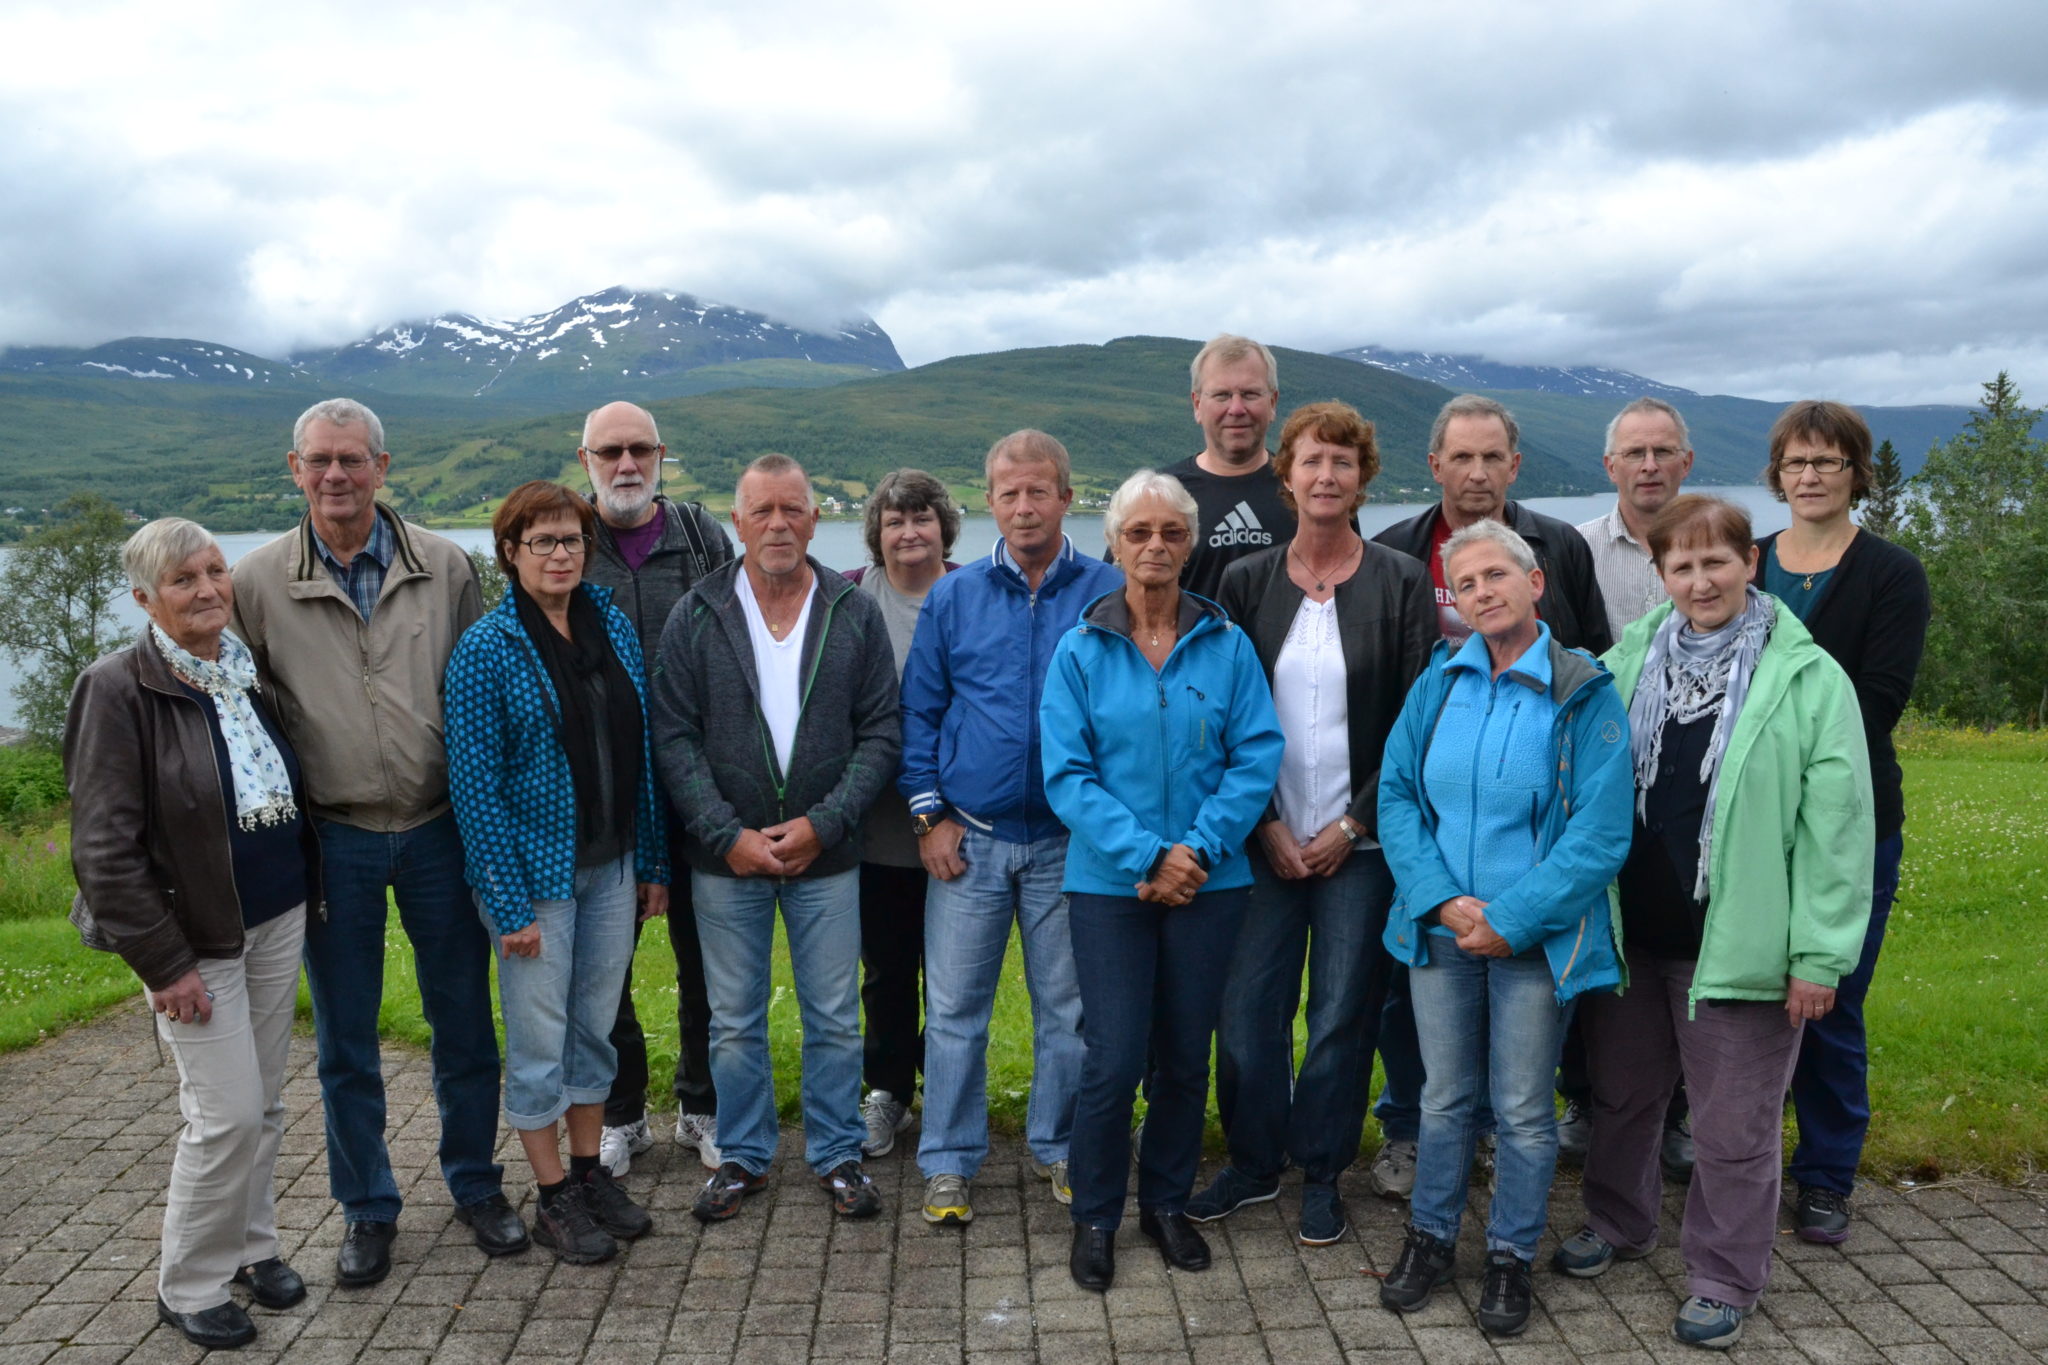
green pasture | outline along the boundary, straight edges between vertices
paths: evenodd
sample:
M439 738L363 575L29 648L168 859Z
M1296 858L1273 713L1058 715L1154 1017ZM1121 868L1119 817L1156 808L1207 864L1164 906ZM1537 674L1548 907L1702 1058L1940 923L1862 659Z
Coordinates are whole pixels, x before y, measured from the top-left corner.
M1909 725L1899 733L1909 817L1902 887L1868 1009L1874 1114L1865 1170L1874 1176L1923 1180L1974 1172L2012 1179L2048 1166L2048 1008L2039 984L2048 977L2048 733L2003 731L1986 734ZM62 821L17 819L0 828L0 1051L20 1047L133 994L135 982L116 958L83 950L64 916L71 897L67 836ZM1020 1128L1030 1076L1030 1018L1020 957L1013 941L999 992L989 1057L990 1107L997 1128ZM635 963L635 1000L649 1030L650 1070L659 1079L673 1068L675 989L665 922L649 924ZM770 1027L782 1113L798 1119L801 1029L786 950L778 931ZM424 1045L411 951L392 916L382 1022L387 1035Z

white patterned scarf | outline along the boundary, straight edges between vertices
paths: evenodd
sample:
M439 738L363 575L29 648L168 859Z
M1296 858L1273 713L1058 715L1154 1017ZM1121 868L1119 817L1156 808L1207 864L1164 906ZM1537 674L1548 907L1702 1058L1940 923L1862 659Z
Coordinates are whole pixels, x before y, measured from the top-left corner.
M1775 619L1775 599L1747 586L1744 611L1715 631L1703 634L1693 631L1686 617L1675 608L1653 635L1629 710L1639 820L1644 814L1647 793L1657 778L1664 730L1668 721L1690 723L1711 715L1717 717L1698 778L1708 791L1699 839L1700 855L1693 896L1700 904L1707 901L1712 836L1721 764L1760 656L1768 642Z
M221 632L219 660L202 660L174 642L160 627L152 624L150 632L157 649L173 670L194 687L211 697L230 761L238 822L244 831L292 822L298 814L286 765L249 695L258 687L252 653L230 630Z

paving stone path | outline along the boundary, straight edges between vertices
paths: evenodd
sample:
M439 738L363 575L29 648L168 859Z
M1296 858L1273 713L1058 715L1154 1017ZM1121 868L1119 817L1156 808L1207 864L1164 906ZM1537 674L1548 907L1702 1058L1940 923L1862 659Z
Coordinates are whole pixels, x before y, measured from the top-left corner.
M1458 1287L1408 1319L1378 1308L1375 1278L1399 1249L1401 1211L1346 1177L1353 1234L1335 1247L1303 1250L1291 1238L1296 1188L1211 1230L1217 1263L1207 1274L1168 1273L1128 1219L1116 1288L1105 1297L1077 1291L1065 1272L1069 1224L1012 1139L1002 1140L974 1188L975 1222L966 1230L927 1227L910 1144L871 1165L888 1201L879 1220L839 1222L801 1164L799 1135L786 1133L772 1186L730 1224L702 1229L686 1212L704 1171L666 1139L636 1161L627 1184L654 1213L657 1228L608 1266L563 1267L539 1250L488 1263L454 1219L433 1159L438 1126L422 1054L388 1048L394 1159L407 1199L390 1279L368 1290L337 1290L332 1264L343 1226L326 1190L318 1090L309 1039L294 1041L279 1179L284 1252L310 1283L308 1301L285 1313L254 1312L261 1335L235 1359L310 1365L344 1362L612 1361L784 1365L807 1361L943 1362L947 1365L1114 1362L1282 1363L1705 1361L1665 1336L1684 1281L1675 1246L1676 1196L1667 1200L1665 1248L1589 1282L1537 1271L1538 1310L1525 1336L1496 1345L1474 1326L1479 1219L1468 1219ZM175 1069L160 1064L140 1002L0 1062L0 1363L192 1361L202 1354L155 1320L154 1289L163 1192L176 1135ZM1858 1194L1856 1231L1846 1249L1816 1248L1782 1236L1770 1291L1729 1361L1998 1365L2048 1359L2048 1183L2025 1188L1972 1184ZM1562 1178L1552 1203L1552 1232L1567 1235L1578 1225L1577 1186ZM504 1148L515 1204L533 1199L509 1134Z

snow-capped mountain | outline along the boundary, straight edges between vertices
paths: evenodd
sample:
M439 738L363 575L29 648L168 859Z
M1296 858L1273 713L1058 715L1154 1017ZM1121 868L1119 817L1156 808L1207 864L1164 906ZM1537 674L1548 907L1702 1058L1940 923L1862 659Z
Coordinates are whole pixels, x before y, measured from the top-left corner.
M1336 357L1434 382L1455 390L1518 390L1615 398L1624 401L1645 395L1674 400L1697 397L1692 391L1661 383L1627 371L1595 366L1552 367L1501 364L1476 355L1444 354L1392 350L1372 344L1330 353Z
M0 350L0 371L41 374L246 385L304 385L310 377L290 365L213 343L183 339L129 337L90 348L56 347L17 347Z

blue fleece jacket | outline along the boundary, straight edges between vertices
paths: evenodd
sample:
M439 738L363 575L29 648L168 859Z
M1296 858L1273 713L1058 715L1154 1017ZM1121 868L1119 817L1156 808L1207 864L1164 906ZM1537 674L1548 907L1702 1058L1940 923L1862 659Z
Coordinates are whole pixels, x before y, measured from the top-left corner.
M1512 667L1495 680L1480 636L1454 652L1441 641L1409 694L1389 739L1381 771L1380 836L1397 888L1383 942L1396 959L1415 967L1429 961L1431 914L1446 900L1469 894L1487 902L1486 919L1517 955L1541 945L1552 970L1560 1003L1589 990L1613 989L1621 980L1606 890L1629 852L1634 790L1626 711L1605 668L1582 651L1563 649L1541 624L1538 642ZM1540 717L1546 779L1540 792L1507 778L1530 763L1527 731L1516 735L1516 722ZM1540 674L1548 706L1529 707L1528 693ZM1518 875L1502 861L1511 850L1521 861ZM1477 679L1472 673L1471 649L1479 650ZM1437 782L1455 772L1465 780Z
M1243 843L1265 808L1278 774L1284 744L1263 668L1251 639L1212 602L1183 592L1179 640L1157 672L1130 636L1128 609L1120 590L1095 600L1055 653L1040 708L1046 796L1072 834L1065 865L1064 890L1130 897L1162 852L1179 842L1208 860L1206 891L1246 886L1252 878Z
M940 578L928 591L901 679L903 753L897 785L914 814L937 814L950 808L965 822L1007 842L1026 843L1064 833L1046 798L1041 765L1038 702L1055 649L1091 600L1120 586L1123 574L1112 565L1079 553L1064 536L1062 550L1033 592L1000 539L988 556Z

